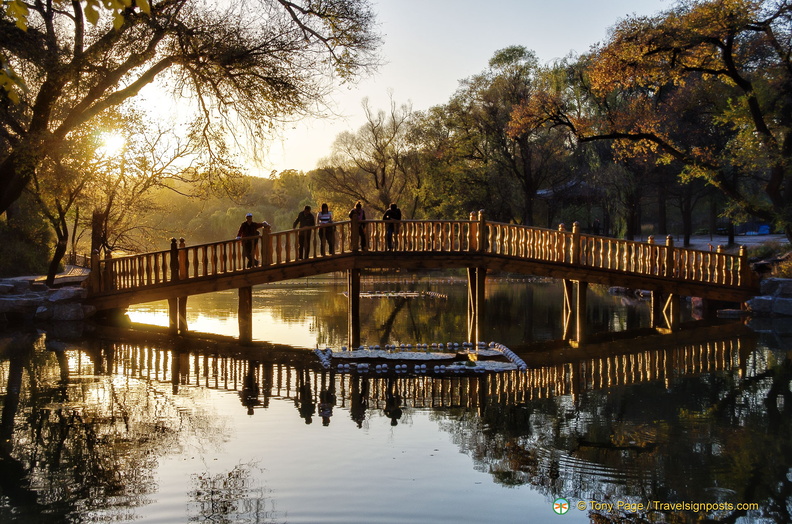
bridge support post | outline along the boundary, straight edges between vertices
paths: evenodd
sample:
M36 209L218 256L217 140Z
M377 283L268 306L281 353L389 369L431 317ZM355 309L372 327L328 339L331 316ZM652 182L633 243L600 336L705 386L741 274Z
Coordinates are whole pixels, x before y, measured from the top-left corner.
M347 273L348 287L348 336L350 349L360 347L360 269L349 269Z
M651 327L660 331L674 331L678 329L681 321L681 296L672 293L666 294L657 291L652 291L651 296Z
M239 339L240 343L248 343L252 341L252 286L239 288L238 320L239 326Z
M168 298L169 324L169 333L172 335L177 335L179 330L179 298Z
M664 309L664 315L669 329L673 331L678 329L681 319L681 297L678 295L673 293L668 295Z
M662 293L653 289L651 292L650 307L651 312L650 327L654 328L663 327L663 310L665 305Z
M574 286L573 281L564 279L562 282L563 286L563 305L562 310L563 340L570 340L573 338L572 327L572 314L574 310Z
M563 319L563 339L571 342L575 345L580 345L586 342L587 325L586 318L588 282L582 281L563 280L564 298L564 302L562 311Z
M177 297L168 299L169 323L169 332L171 335L186 334L188 330L188 325L186 319L186 311L187 297Z
M467 272L468 282L468 341L472 343L480 342L483 335L483 328L485 313L485 294L486 268L480 267L475 268L468 268Z
M576 328L575 339L578 344L583 344L586 342L587 334L587 314L587 296L588 282L582 281L577 281L576 320L575 324Z

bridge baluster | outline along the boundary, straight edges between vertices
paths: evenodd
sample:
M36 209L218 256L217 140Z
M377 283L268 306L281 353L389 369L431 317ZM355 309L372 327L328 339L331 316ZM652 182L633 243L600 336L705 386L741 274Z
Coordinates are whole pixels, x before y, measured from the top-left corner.
M140 286L145 285L144 275L145 271L144 264L145 256L140 256L135 259L136 271L136 279L135 286Z

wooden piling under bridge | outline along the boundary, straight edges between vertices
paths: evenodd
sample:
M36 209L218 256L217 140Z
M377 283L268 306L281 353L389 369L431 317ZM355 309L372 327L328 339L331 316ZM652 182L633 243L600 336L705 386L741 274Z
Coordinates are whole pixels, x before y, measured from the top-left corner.
M487 272L500 271L560 279L565 282L564 314L565 338L580 344L587 342L586 299L588 283L648 290L652 295L652 327L674 331L679 326L680 296L699 296L707 302L743 302L758 293L759 276L751 270L743 247L738 254L727 253L720 247L715 251L703 251L676 247L670 235L663 246L650 238L646 243L582 234L577 222L569 232L562 224L556 230L487 221L481 212L471 214L468 220L399 220L392 250L386 249L386 220L348 221L278 232L265 228L261 236L189 246L173 239L169 250L112 258L92 257L88 301L100 311L120 309L136 304L168 299L171 333L187 333L186 302L191 295L234 289L239 290L239 340L248 343L252 337L252 286L337 272L346 272L348 288L349 346L360 346L360 272L371 268L413 271L448 268L467 268L468 298L468 342L481 339ZM308 257L300 259L298 251L298 234L307 232L310 243ZM320 231L326 228L335 239L333 253L320 245ZM253 261L244 259L243 242L253 242ZM366 250L360 248L360 232L366 236Z

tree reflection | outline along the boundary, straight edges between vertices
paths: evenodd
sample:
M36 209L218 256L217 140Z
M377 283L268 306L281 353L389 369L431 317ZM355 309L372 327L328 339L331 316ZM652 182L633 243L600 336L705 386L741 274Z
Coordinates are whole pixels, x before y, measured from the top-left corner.
M2 424L2 454L0 458L0 487L3 497L0 509L0 520L4 522L67 521L107 522L134 518L134 508L148 502L147 497L157 490L154 472L159 457L180 444L182 431L202 433L209 442L224 436L219 417L205 417L199 412L179 408L168 394L147 382L128 377L118 386L111 376L90 374L93 370L85 369L88 353L46 349L46 337L28 334L19 338L14 348L6 352L7 388L3 401ZM70 366L76 374L69 377Z
M790 511L792 500L792 418L788 412L792 404L792 364L783 356L769 351L757 351L749 358L763 361L766 366L745 377L741 368L726 372L676 377L667 389L664 383L652 382L584 392L574 404L568 396L537 399L521 404L491 403L481 407L480 418L451 412L441 413L441 426L452 435L456 443L475 460L476 468L490 473L496 482L506 485L530 484L549 496L589 501L685 502L759 502L760 511L717 511L707 515L711 522L734 522L746 515L768 519L774 522L792 522ZM593 522L687 522L699 518L689 511L665 512L653 508L635 513L590 511Z
M251 474L254 469L259 472L263 471L251 464L241 464L236 466L229 472L213 474L207 472L192 475L191 481L193 486L188 494L194 502L188 508L190 522L208 521L213 523L230 524L276 522L276 512L271 498L266 497L267 491L256 483L257 476Z

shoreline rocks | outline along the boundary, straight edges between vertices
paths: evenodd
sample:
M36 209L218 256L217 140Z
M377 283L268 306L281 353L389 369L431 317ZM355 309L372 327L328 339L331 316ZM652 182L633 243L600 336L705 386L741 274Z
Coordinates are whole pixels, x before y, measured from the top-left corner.
M760 295L748 300L746 303L752 315L761 317L770 316L792 316L792 279L776 278L768 278L762 280L760 284Z
M95 307L83 304L88 292L80 286L70 286L51 289L43 283L27 279L5 279L0 281L0 322L17 320L30 321L81 321L91 317L96 313Z

